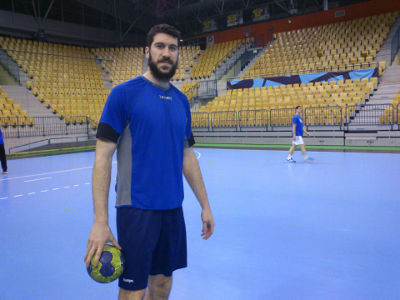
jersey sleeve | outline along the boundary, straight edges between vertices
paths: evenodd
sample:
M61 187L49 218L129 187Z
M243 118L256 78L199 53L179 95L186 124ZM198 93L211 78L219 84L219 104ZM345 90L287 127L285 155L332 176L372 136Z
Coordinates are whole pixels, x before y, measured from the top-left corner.
M113 89L108 97L101 116L96 136L98 138L103 138L112 141L116 144L125 127L127 123L127 113L125 103L126 99L123 88L120 86L118 86Z
M296 115L294 116L293 116L292 120L292 124L295 125L297 125L298 116Z

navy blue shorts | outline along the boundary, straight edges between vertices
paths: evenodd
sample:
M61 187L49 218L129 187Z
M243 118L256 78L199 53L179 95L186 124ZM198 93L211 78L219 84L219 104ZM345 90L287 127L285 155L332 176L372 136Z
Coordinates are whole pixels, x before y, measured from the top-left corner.
M173 271L187 266L187 258L186 231L182 207L171 210L145 210L129 207L121 207L117 209L117 223L118 241L121 246L126 262L126 267L124 273L119 279L119 287L128 290L137 290L146 289L149 275L153 275L162 274L166 276L171 276Z

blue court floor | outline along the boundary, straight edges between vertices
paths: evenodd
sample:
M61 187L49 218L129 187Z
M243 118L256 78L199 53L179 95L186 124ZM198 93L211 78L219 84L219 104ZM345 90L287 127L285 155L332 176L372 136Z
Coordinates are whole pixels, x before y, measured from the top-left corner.
M300 299L372 299L400 299L400 154L310 152L315 159L313 163L303 163L299 152L295 153L296 164L287 164L285 151L196 149L203 172L216 223L215 234L208 242L201 239L200 208L186 182L184 208L188 234L188 253L189 267L175 272L171 300L231 300ZM86 273L83 258L93 219L91 193L91 175L94 152L14 160L9 161L9 174L0 176L0 300L86 300L117 299L118 283L100 284L92 281ZM115 234L114 192L111 188L110 213L111 226Z

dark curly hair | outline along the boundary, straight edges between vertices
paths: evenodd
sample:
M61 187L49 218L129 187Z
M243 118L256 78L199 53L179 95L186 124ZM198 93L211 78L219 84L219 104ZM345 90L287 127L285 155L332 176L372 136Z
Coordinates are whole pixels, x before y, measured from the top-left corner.
M181 38L181 34L179 30L178 30L174 27L168 24L160 24L153 26L150 30L147 35L146 44L149 48L154 40L154 36L159 33L164 33L174 37L178 39L178 45Z

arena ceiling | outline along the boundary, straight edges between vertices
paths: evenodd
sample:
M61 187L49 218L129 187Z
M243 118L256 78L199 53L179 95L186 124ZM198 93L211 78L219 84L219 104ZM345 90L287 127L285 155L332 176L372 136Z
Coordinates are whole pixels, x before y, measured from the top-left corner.
M363 0L353 1L345 0L214 0L1 0L0 9L31 15L40 21L51 19L114 30L120 33L121 43L128 32L144 37L151 26L160 23L168 23L174 25L181 30L183 37L187 37L199 34L203 29L203 22L211 18L215 21L219 31L225 29L227 16L242 10L243 16L243 25L254 23L252 19L252 11L256 8L266 9L270 19L284 18L322 10L326 7L332 8L367 1Z

